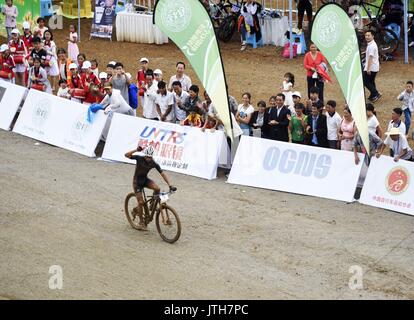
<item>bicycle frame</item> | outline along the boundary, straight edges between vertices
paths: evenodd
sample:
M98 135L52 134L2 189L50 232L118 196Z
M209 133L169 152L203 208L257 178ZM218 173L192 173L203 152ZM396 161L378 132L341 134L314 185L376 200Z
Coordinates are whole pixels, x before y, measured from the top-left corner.
M159 202L161 202L160 195L168 195L172 194L171 190L170 192L161 193L147 197L145 193L145 189L143 189L142 192L144 200L144 202L143 207L145 212L145 216L146 220L148 217L148 221L146 221L147 224L151 222L153 219L155 214L159 208L163 205Z

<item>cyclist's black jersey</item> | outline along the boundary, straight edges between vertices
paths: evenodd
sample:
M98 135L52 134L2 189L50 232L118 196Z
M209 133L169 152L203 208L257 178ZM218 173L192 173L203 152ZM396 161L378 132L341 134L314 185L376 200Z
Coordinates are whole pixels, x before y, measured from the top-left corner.
M148 162L143 156L136 155L132 155L131 159L137 160L136 161L135 178L142 178L147 177L148 174L150 170L154 168L160 173L164 172L163 171L159 165L152 159L151 158Z

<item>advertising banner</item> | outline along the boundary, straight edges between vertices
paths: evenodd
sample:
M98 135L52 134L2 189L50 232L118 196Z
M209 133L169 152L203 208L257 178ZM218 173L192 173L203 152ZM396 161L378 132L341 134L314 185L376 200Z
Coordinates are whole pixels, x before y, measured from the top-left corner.
M364 185L361 193L360 202L364 204L404 213L414 215L414 163L403 160L394 163L393 157L382 156L379 158L372 158Z
M94 15L92 24L90 37L108 38L111 39L112 37L113 26L115 17L115 8L118 0L95 0L95 4Z
M220 159L227 160L226 156L220 156L223 151L222 144L227 144L224 133L221 131L210 132L210 130L203 132L198 128L183 126L165 122L155 121L115 113L113 117L103 153L102 158L104 159L134 164L137 161L124 158L126 152L136 149L139 144L144 147L151 143L156 149L154 158L162 168L166 170L199 177L210 180L216 178L218 165Z
M186 56L210 97L225 127L228 136L233 140L232 125L228 103L226 84L221 56L216 36L210 17L202 3L198 0L158 0L155 7L154 20L159 29L175 43Z
M6 130L10 130L11 125L14 118L18 110L24 96L27 90L26 88L0 80L0 128Z
M242 136L228 180L229 183L282 191L350 202L354 199L354 195L362 164L363 154L359 155L361 161L359 165L355 165L353 152L329 149L288 143L253 137Z
M325 56L335 74L351 112L366 149L369 149L368 129L366 116L365 103L365 94L362 75L360 53L354 25L345 11L338 4L326 4L317 13L313 22L311 39Z
M101 110L97 112L92 123L87 122L87 117L88 107L76 102L54 96L50 94L34 90L30 90L22 109L13 131L14 132L72 151L91 157L95 156L94 152L101 136L107 117Z

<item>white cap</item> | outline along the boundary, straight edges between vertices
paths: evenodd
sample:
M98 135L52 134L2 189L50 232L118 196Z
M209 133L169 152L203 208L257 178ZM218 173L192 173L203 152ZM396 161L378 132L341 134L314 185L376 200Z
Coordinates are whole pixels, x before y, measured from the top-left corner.
M91 62L89 61L84 61L82 65L82 69L87 69L92 67Z
M131 73L127 73L125 74L129 81L132 77Z
M11 32L11 34L16 34L20 35L20 31L16 28L14 28Z
M301 98L301 96L300 92L296 91L292 93L292 96L299 96L297 97Z
M140 63L145 62L149 63L149 60L145 57L144 57L140 59Z
M69 66L69 70L73 69L77 69L78 68L76 64L75 63L71 63Z
M162 75L163 74L161 70L160 69L156 69L152 72L155 74L159 74Z
M23 29L30 29L31 27L29 22L28 21L24 21L22 25Z
M0 47L0 53L4 52L8 50L9 50L9 46L6 44L2 44Z
M103 72L102 71L99 75L99 79L107 79L107 73Z
M116 64L116 62L114 61L110 61L108 64L115 66Z

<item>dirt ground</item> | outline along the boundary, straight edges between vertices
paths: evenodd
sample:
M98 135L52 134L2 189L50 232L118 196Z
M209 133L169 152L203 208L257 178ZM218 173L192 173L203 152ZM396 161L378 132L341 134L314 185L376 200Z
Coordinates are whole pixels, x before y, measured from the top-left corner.
M173 173L168 173L179 190L169 202L180 214L184 231L180 239L174 246L163 242L151 224L149 232L139 232L129 226L123 212L123 199L130 189L133 166L102 162L44 144L10 132L0 131L0 299L371 299L414 299L414 217L354 203L347 203L298 195L226 184L224 172L220 171L218 180L210 181ZM297 76L296 89L305 92L305 75L301 58L291 61L280 58L280 49L269 47L240 53L238 43L234 42L221 46L230 93L238 98L246 90L252 93L254 103L278 92L284 72L291 71ZM89 58L97 57L102 67L110 60L123 61L128 72L135 72L140 57L149 57L151 68L161 68L168 79L174 71L175 61L186 60L173 44L158 46L94 40L81 42L80 48ZM389 119L392 108L400 104L395 98L408 78L412 77L414 68L399 61L382 63L377 85L385 96L377 105L382 126ZM49 268L57 264L63 269L63 289L49 290ZM348 285L352 274L348 271L354 265L363 269L363 290L351 290ZM326 99L344 100L337 85L327 85ZM65 46L66 31L55 32L58 44ZM91 21L84 20L82 39L86 38ZM188 73L195 83L200 83L189 66Z

